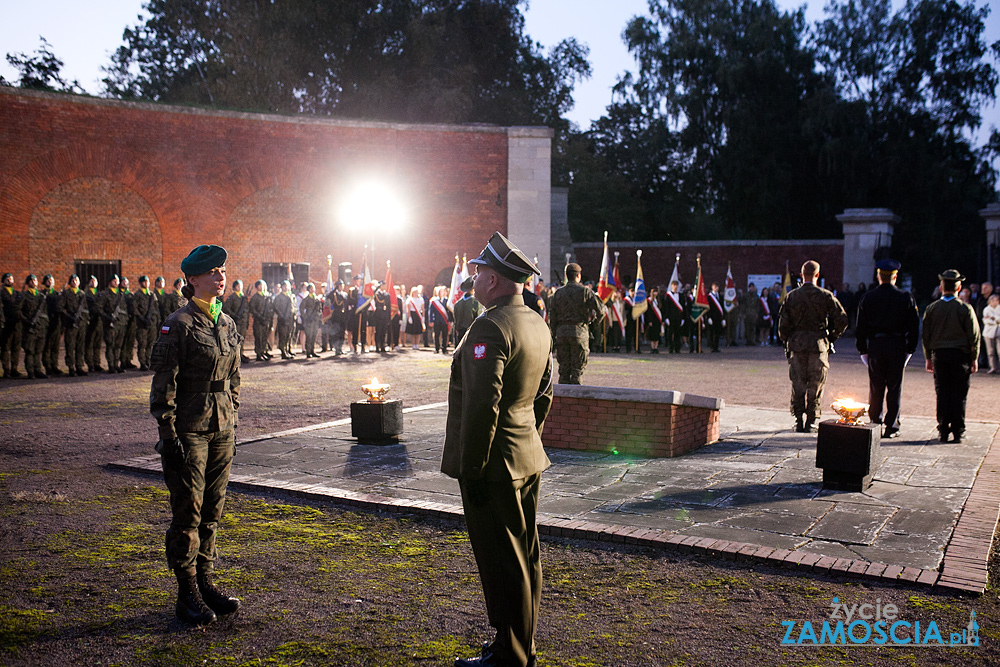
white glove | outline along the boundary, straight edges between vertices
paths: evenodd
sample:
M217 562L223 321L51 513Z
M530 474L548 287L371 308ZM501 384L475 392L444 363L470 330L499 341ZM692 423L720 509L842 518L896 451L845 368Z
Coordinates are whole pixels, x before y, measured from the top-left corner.
M708 318L708 324L711 325L713 324L713 322L712 318Z
M869 365L868 354L861 354L861 359L862 361L866 367Z

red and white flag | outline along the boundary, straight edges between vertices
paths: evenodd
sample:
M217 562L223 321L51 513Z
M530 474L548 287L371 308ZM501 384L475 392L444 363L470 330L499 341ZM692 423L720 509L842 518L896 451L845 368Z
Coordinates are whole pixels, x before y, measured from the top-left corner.
M613 292L615 286L611 283L609 259L609 251L607 241L608 231L604 232L604 245L602 262L597 290L597 294L602 301L607 301Z

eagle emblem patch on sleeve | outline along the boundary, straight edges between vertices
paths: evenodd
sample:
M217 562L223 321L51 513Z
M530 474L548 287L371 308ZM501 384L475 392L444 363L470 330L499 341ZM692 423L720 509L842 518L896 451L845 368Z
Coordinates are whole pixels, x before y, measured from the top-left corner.
M478 359L477 360L485 358L486 352L486 344L484 343L474 344L473 353L474 359Z

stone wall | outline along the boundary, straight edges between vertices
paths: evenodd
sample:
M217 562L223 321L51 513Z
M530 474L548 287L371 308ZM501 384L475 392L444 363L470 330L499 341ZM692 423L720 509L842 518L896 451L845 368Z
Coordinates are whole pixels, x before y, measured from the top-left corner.
M681 392L608 388L577 385L555 385L554 401L542 432L543 444L547 447L612 453L648 457L671 457L678 456L718 440L720 432L720 410L724 407L723 400L686 394Z
M122 260L122 274L179 276L180 260L198 243L220 243L230 249L229 277L256 280L264 263L309 263L312 281L326 280L327 260L352 262L358 272L366 243L375 247L374 277L381 278L390 259L396 284L431 284L440 270L452 271L455 253L477 256L494 230L508 234L528 252L548 261L551 131L546 128L508 128L480 125L412 125L216 111L0 88L0 270L17 274L53 272L63 281L78 260ZM350 229L337 217L338 203L366 180L377 180L396 192L406 209L405 220L397 232L370 226Z

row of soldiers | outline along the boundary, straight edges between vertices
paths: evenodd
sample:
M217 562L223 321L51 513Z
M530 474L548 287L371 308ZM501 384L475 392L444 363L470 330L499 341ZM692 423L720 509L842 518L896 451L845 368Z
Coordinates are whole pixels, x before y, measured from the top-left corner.
M172 293L165 290L163 277L157 278L151 289L148 276L140 276L137 289L132 291L127 277L112 276L103 290L99 290L97 278L91 275L85 288L76 274L70 276L62 290L57 289L53 275L45 275L40 282L33 273L27 276L21 289L15 289L13 274L4 273L0 290L0 358L5 378L20 378L20 355L23 350L25 375L34 378L63 375L57 358L61 343L64 347L66 367L70 376L99 372L120 373L135 366L131 361L138 350L139 369L149 369L149 355L160 324L172 312L186 303L180 292L184 279L176 280ZM101 365L102 344L107 368Z

